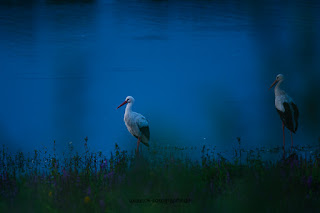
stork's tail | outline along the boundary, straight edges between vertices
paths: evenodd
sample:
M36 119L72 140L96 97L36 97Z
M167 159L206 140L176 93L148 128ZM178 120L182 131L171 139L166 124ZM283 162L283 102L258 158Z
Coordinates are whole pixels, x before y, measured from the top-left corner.
M145 127L141 127L140 130L142 134L141 135L141 141L145 146L149 147L149 143L150 137L149 127L147 126L143 126Z

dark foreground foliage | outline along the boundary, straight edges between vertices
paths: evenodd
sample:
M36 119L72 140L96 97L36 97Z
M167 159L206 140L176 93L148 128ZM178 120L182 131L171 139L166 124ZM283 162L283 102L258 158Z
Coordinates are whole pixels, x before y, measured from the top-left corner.
M220 154L216 154L213 149L202 148L200 161L192 160L187 156L179 157L172 152L153 150L146 151L138 156L121 151L117 144L113 153L108 158L101 153L93 153L88 150L86 138L85 143L85 152L81 154L72 152L72 145L70 145L70 154L63 157L57 157L55 151L50 155L46 149L34 152L32 156L27 157L24 153L9 154L4 147L0 152L0 212L210 212L316 212L320 207L320 179L319 156L308 157L299 152L289 155L285 160L273 161L263 161L259 150L254 151L235 149L232 160L227 160Z

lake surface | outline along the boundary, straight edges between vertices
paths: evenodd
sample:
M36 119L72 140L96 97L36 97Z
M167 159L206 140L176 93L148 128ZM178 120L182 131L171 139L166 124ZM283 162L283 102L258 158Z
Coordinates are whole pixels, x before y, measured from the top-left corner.
M320 2L299 0L292 2L267 1L263 3L232 1L198 1L194 0L166 1L137 0L91 1L28 1L20 2L7 0L0 3L0 100L0 140L11 149L30 151L44 146L51 147L55 139L58 149L64 150L71 141L77 149L82 149L86 135L91 150L107 152L113 150L115 142L125 149L133 150L137 140L129 134L123 122L124 108L115 109L129 94L136 99L134 110L146 116L150 124L151 144L179 146L200 146L204 144L230 149L239 136L243 145L249 147L274 146L283 144L281 122L274 106L274 93L269 87L279 72L285 75L284 88L297 104L300 111L298 132L294 136L294 144L317 144L320 136L320 83ZM286 131L288 149L291 135Z

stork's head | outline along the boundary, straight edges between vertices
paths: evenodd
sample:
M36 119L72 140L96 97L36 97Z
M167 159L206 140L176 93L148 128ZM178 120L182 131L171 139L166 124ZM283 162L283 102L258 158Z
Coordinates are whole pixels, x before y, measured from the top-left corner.
M282 81L284 78L285 77L281 74L278 74L276 77L275 81L274 81L270 87L270 89L278 82Z
M127 96L124 102L117 107L117 109L124 105L128 103L132 103L133 104L135 100L132 96Z

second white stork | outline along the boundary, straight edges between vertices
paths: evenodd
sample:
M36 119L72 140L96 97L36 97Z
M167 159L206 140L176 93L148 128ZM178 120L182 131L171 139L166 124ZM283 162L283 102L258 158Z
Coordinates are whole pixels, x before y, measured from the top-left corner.
M284 77L282 74L278 74L275 80L271 86L270 89L275 85L276 85L274 90L275 94L275 106L279 114L282 121L283 137L283 150L285 154L285 136L284 127L285 127L290 131L291 137L291 152L292 150L293 144L292 133L296 133L298 126L298 122L299 112L297 107L292 98L286 94L286 92L280 88L281 83L284 81Z
M147 119L142 115L138 113L132 111L132 107L134 103L135 99L131 96L128 96L123 103L118 106L117 109L126 104L127 104L125 111L124 117L124 121L126 126L128 130L132 135L138 139L137 144L137 154L139 150L139 146L140 142L149 147L149 141L150 137L149 126Z

